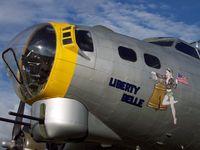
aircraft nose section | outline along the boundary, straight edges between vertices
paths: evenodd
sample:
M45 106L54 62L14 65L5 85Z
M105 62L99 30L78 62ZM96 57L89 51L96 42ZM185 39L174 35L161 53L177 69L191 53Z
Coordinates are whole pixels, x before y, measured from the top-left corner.
M22 88L16 93L22 93L23 97L30 98L38 94L45 85L48 79L52 66L54 59L56 48L56 35L53 27L49 24L41 24L32 27L22 32L13 39L8 46L7 50L3 52L3 58L8 68L8 72L11 76L14 82L13 82L15 86L16 90L20 87Z
M60 97L64 97L71 81L74 71L76 64L77 57L78 53L78 47L76 42L75 33L75 27L74 25L58 23L51 22L37 25L29 28L25 30L16 36L10 43L7 48L3 53L2 57L5 62L9 74L14 84L16 92L20 99L30 104L39 99L47 98Z

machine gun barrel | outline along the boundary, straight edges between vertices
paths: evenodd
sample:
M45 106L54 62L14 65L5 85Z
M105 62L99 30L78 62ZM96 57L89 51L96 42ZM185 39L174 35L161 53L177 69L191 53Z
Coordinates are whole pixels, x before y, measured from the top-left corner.
M44 124L44 119L31 116L17 113L13 112L9 112L9 116L10 115L16 116L28 119L37 121L41 124Z

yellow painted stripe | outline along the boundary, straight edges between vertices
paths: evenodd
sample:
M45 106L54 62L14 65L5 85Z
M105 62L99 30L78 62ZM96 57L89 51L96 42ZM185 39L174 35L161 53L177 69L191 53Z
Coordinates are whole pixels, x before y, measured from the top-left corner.
M56 33L56 52L54 62L47 82L45 86L39 95L27 101L27 103L31 104L36 101L39 100L48 98L59 97L64 97L67 92L71 82L76 67L78 52L78 45L76 44L75 31L75 26L73 25L61 23L49 22L53 26ZM68 32L71 32L72 43L70 44L63 45L63 32L67 32L62 30L65 28L69 28L67 27L71 27L71 29L68 29Z

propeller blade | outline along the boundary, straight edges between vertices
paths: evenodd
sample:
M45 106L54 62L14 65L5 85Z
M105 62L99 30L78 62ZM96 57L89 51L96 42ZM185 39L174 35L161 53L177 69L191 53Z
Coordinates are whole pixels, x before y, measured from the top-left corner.
M15 140L16 138L20 133L21 129L21 125L19 124L14 124L12 132L12 140ZM25 104L23 101L20 101L20 102L17 113L20 114L24 114ZM22 122L23 118L18 116L16 116L15 120L21 122Z

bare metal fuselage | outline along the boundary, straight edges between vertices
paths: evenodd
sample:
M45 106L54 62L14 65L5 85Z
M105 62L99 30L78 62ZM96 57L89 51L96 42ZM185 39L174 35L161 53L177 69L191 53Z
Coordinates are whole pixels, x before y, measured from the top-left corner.
M199 69L199 60L181 53L172 48L161 47L139 40L116 33L101 27L95 27L86 29L91 31L94 45L94 53L88 52L85 53L91 60L86 59L79 55L78 58L75 73L69 89L65 97L76 99L85 105L89 111L101 120L111 129L120 136L125 144L132 145L140 145L145 147L154 148L155 145L162 145L163 148L170 149L180 147L195 149L195 147L199 147L198 139L200 139L198 117L200 115L199 106L199 82L198 78L200 74ZM167 67L173 69L174 78L176 78L177 74L181 73L188 77L189 81L188 85L178 84L173 94L178 103L174 104L176 112L177 124L174 125L170 106L167 106L167 110L161 110L153 109L147 106L148 101L152 94L156 82L150 78L152 70L163 75ZM118 46L121 46L133 49L137 55L137 62L131 62L120 58L118 51ZM161 68L159 69L152 68L145 64L144 58L144 54L150 54L155 56L160 59L161 64ZM124 94L130 96L130 102L124 102L123 99ZM123 87L117 86L117 82L123 82ZM133 86L131 92L130 88L126 88L128 84ZM111 87L111 82L113 83Z

